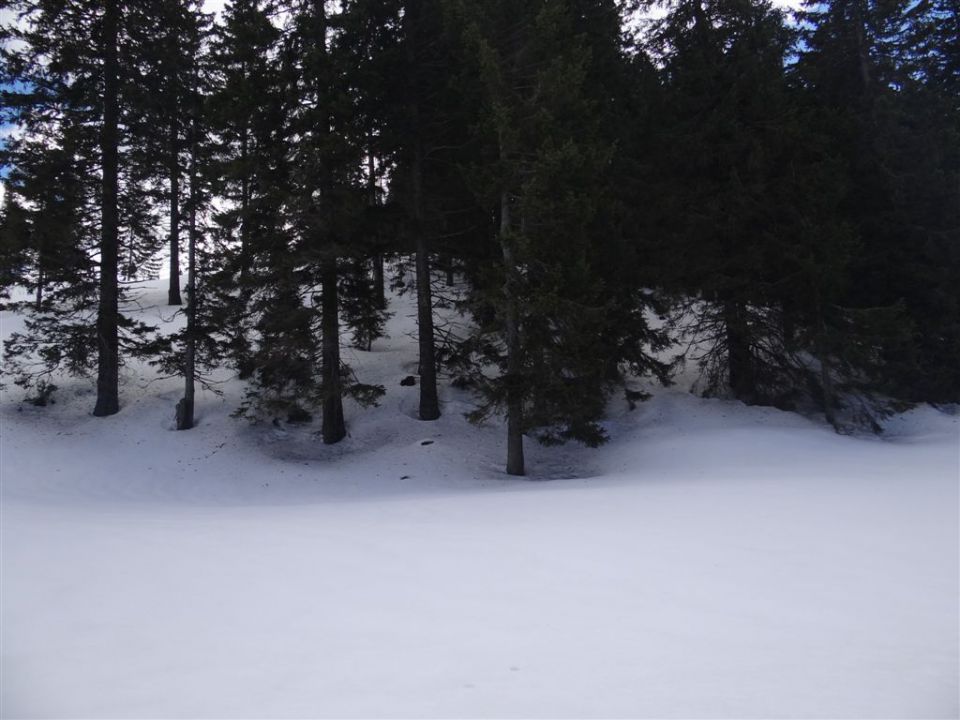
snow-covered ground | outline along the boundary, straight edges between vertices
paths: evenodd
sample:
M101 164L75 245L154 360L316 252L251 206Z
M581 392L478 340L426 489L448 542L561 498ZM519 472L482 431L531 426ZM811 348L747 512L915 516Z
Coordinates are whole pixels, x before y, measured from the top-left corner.
M417 388L398 384L416 365L409 300L400 299L389 333L371 352L346 351L362 380L385 383L388 393L378 409L348 408L349 438L327 448L307 429L231 420L241 388L229 382L225 397L201 394L195 431L172 430L179 384L171 379L143 384L128 367L119 416L93 419L90 384L65 382L53 408L20 407L17 388L6 390L0 407L2 494L2 717L139 718L447 717L949 718L958 715L958 477L960 473L960 419L923 407L893 420L885 438L845 437L796 415L662 389L633 412L614 401L608 426L612 441L601 449L529 447L530 480L501 475L504 447L501 427L473 428L463 418L470 396L444 388L444 417L433 424L415 420ZM157 282L143 298L147 317L170 316ZM19 327L19 317L1 314L3 335Z

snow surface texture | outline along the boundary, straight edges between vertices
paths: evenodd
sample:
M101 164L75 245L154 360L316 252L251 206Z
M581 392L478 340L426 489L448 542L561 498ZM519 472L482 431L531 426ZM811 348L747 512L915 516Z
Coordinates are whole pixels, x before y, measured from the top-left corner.
M196 430L173 431L174 406L182 391L174 379L145 384L127 367L120 414L103 420L89 416L94 400L89 384L66 381L53 408L21 407L19 390L8 388L0 405L2 428L2 717L141 718L449 717L946 718L958 715L958 484L960 449L959 419L925 408L894 419L885 439L837 436L827 427L790 414L661 389L634 411L612 402L609 444L601 449L528 447L531 481L503 476L504 435L500 426L473 428L463 419L471 398L444 387L444 417L430 424L415 419L418 388L398 384L416 365L409 298L398 300L389 333L371 352L346 351L362 380L385 383L388 393L376 410L347 409L350 435L340 446L324 447L311 428L256 426L230 418L242 388L227 382L225 398L200 393ZM168 317L161 283L150 284L142 301L146 318ZM17 329L21 319L2 313L3 335Z

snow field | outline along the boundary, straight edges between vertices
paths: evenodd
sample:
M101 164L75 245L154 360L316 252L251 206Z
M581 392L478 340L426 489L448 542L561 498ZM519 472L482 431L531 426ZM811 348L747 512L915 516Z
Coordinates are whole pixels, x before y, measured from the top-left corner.
M468 425L469 395L444 388L444 418L432 424L414 419L418 389L398 386L416 360L408 298L401 298L386 339L369 352L346 352L362 380L383 383L389 391L378 409L347 409L350 436L338 446L323 447L311 427L257 425L230 418L242 388L228 381L224 399L202 392L195 431L172 431L179 384L172 379L143 384L129 367L119 416L90 418L93 397L86 383L64 382L52 409L21 408L16 389L5 391L0 409L2 625L2 718L588 717L757 718L777 717L946 718L958 716L960 425L957 418L923 407L894 420L885 439L844 437L799 416L662 389L631 413L614 401L605 448L528 448L531 481L503 476L503 429ZM159 282L148 289L143 312L169 318ZM20 319L0 314L4 336Z

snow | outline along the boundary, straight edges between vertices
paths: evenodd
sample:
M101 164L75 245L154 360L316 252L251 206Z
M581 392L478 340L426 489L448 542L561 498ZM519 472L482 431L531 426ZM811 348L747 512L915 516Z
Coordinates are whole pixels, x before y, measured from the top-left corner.
M250 424L229 417L243 389L228 381L224 397L200 393L197 429L176 433L172 414L181 389L175 380L141 381L139 367L126 368L120 415L93 419L90 384L65 380L52 409L21 405L17 389L6 390L0 408L2 495L2 709L3 718L596 717L726 718L821 717L949 718L958 716L960 418L925 407L896 418L883 438L838 436L825 426L799 416L661 389L634 411L612 402L608 445L597 450L527 446L531 480L505 477L503 428L469 426L470 395L443 388L444 417L433 424L415 420L417 388L398 385L416 366L411 299L400 298L388 338L375 343L373 352L347 351L362 381L384 383L388 394L375 410L347 408L350 436L338 446L324 447L315 428ZM160 281L145 289L144 315L169 318ZM0 313L3 336L18 328L20 318Z

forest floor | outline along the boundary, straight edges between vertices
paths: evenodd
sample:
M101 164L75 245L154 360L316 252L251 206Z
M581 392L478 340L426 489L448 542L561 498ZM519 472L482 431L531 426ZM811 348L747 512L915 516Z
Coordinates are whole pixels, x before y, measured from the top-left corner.
M388 339L344 354L362 381L384 384L387 393L377 409L346 408L350 437L333 447L320 444L317 425L254 424L231 417L243 393L238 381L223 382L224 396L199 392L196 429L174 431L174 405L183 392L175 379L143 381L141 367L125 367L119 415L94 419L91 383L64 380L51 408L24 405L18 388L8 386L0 403L2 627L2 718L599 717L722 718L951 718L959 714L960 418L926 407L892 418L883 437L839 436L822 423L780 411L694 397L681 387L661 389L631 412L621 399L611 402L608 444L600 449L528 447L529 479L504 476L504 431L497 421L477 428L463 418L472 405L469 394L442 387L443 418L427 424L415 419L418 388L399 385L416 367L413 308L407 296L394 301ZM147 285L141 303L144 318L174 323L159 282ZM21 327L19 316L0 313L3 337Z

